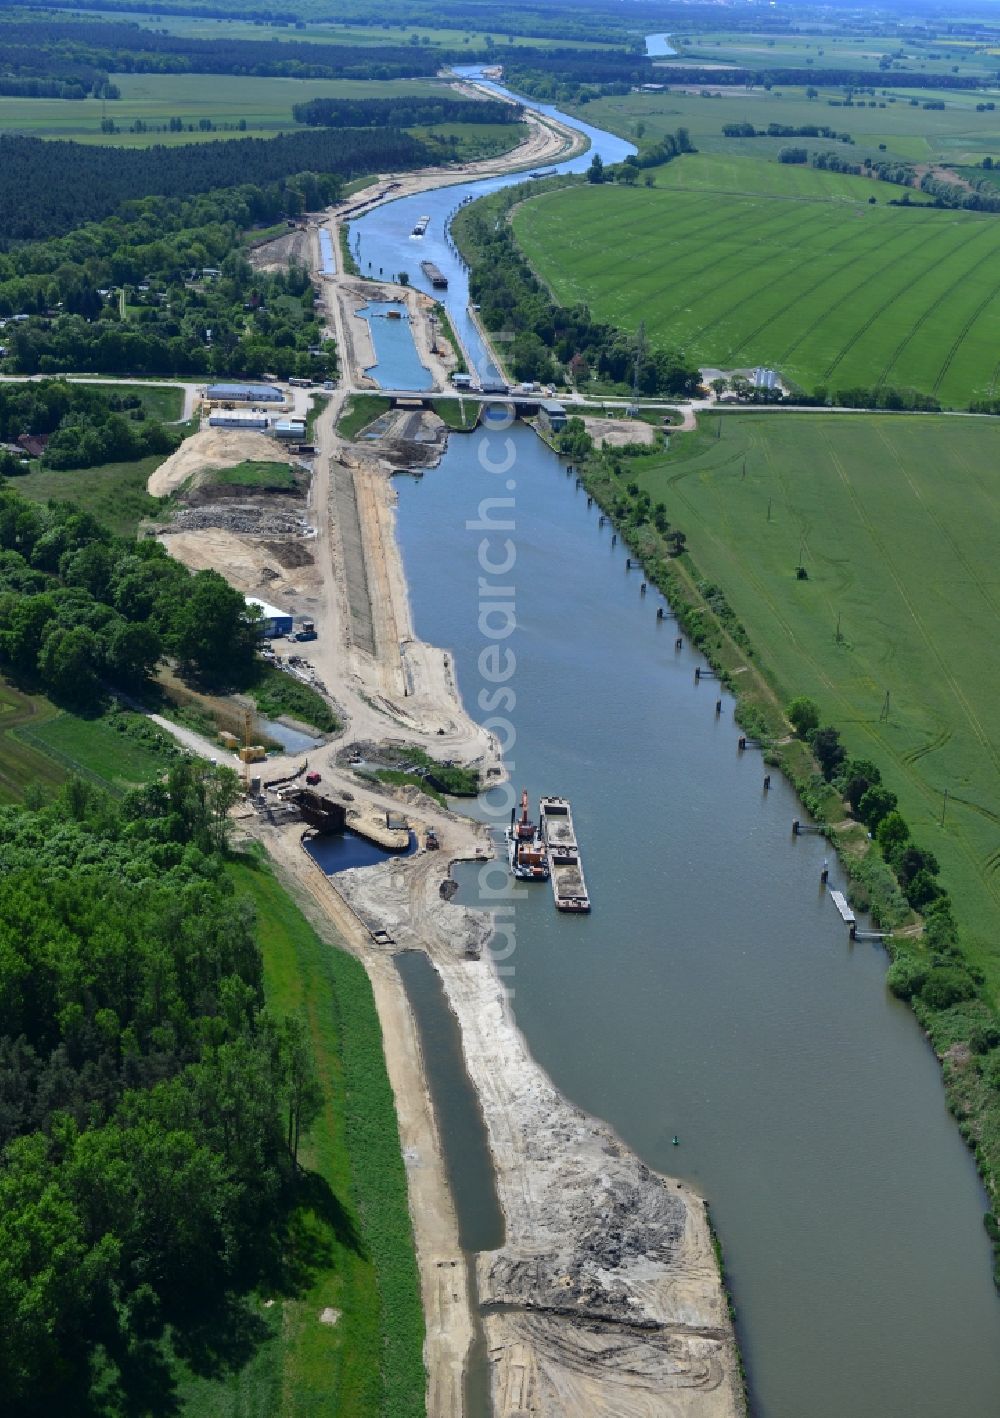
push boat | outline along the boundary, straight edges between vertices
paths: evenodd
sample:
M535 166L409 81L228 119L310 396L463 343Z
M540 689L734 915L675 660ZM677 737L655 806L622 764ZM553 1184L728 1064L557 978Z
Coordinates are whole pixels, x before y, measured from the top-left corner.
M512 808L510 825L505 830L509 868L512 875L519 880L545 880L549 878L549 866L544 844L537 827L529 818L528 794L526 788L521 795L521 815L518 821L516 810Z

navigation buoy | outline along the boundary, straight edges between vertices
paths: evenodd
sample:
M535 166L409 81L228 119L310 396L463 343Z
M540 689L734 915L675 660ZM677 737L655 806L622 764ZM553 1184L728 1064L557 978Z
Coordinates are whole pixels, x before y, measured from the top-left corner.
M675 1134L672 1139L672 1146L679 1146L679 1137Z

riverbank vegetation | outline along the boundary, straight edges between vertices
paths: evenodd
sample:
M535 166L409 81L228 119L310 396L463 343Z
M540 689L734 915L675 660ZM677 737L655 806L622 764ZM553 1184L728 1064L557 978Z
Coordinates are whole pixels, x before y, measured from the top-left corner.
M1000 770L987 726L993 697L991 552L1000 506L981 470L996 459L998 432L991 423L892 417L739 415L712 420L695 433L674 433L671 451L629 458L611 450L583 464L586 486L612 515L652 581L666 592L685 632L710 657L739 699L739 717L827 830L852 878L852 898L893 934L888 985L912 1005L942 1061L948 1100L994 1199L1000 1182L1000 960L996 944L1000 905L992 870ZM986 1218L992 1240L1000 1240L996 1221Z

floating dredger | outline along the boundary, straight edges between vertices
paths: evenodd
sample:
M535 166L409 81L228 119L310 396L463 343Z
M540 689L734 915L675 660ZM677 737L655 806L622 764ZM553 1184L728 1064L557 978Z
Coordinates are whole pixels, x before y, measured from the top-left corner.
M527 790L523 789L521 799L521 817L517 818L516 809L512 808L510 825L505 831L510 871L515 878L523 880L548 880L549 869L545 847L537 826L529 819L529 803Z

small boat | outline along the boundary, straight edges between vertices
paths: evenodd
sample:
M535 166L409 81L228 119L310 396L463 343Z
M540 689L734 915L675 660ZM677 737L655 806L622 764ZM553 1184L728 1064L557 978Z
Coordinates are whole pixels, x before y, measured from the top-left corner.
M520 821L516 816L516 809L512 808L510 825L505 830L510 873L517 879L543 881L549 879L549 869L545 847L536 825L530 821L528 814L528 795L526 789L522 791Z
M430 222L431 218L425 215L420 217L412 229L411 235L418 237L422 237L425 233Z

